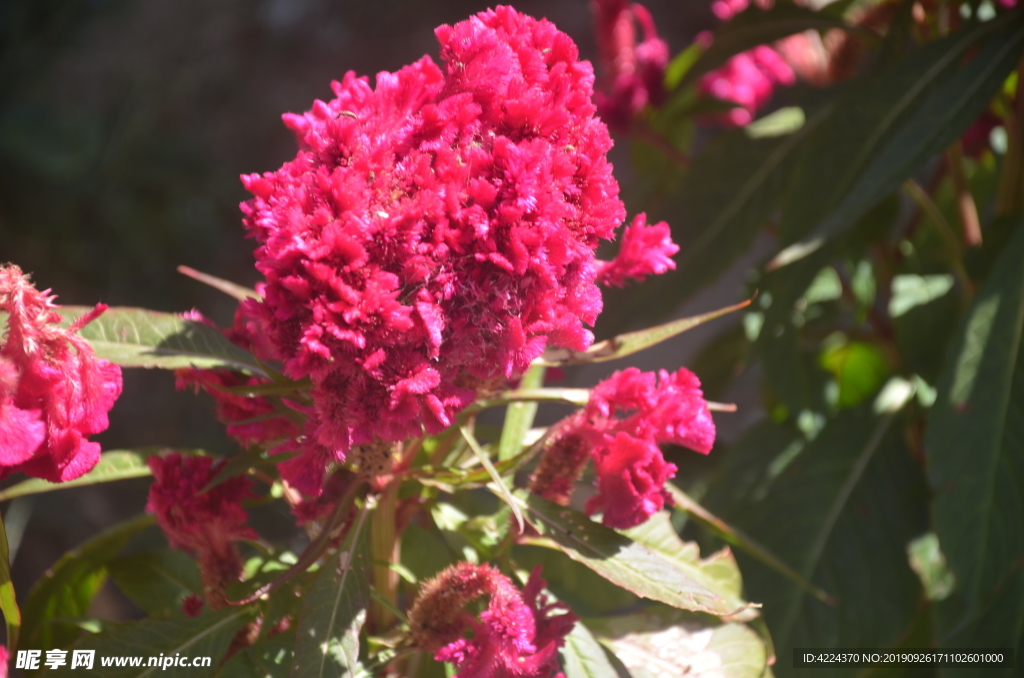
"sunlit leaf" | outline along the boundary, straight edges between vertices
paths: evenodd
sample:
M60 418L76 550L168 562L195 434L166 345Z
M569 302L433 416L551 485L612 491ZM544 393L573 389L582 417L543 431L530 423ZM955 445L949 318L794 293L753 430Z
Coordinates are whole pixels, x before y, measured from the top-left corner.
M9 557L9 548L5 526L2 518L0 518L0 610L3 614L5 621L7 635L6 646L9 652L13 653L17 647L21 626L21 613L17 603L16 594L11 576Z
M565 643L560 649L561 664L564 671L565 678L618 678L618 674L607 657L604 650L582 622L577 621L572 630L565 639Z
M369 508L364 507L337 554L322 567L305 599L299 619L293 663L293 675L342 678L355 675L359 657L360 632L366 619L370 596L369 583L370 560L368 552Z
M167 451L167 449L154 447L135 450L111 450L102 454L98 463L90 472L73 480L60 483L52 483L39 479L29 479L0 491L0 501L7 501L18 497L96 484L149 476L151 472L145 460L152 455ZM174 450L183 454L201 454L199 450Z
M521 511L508 486L500 473L491 462L488 454L481 447L473 435L464 427L460 425L460 431L481 464L487 471L498 494L510 508L518 526L519 532L523 532L524 520Z
M230 342L217 328L199 321L186 319L176 314L126 307L112 307L81 329L78 334L88 340L98 356L124 367L175 369L191 367L204 368L222 368L263 375L264 370L250 353ZM65 306L59 311L69 323L91 309L83 307Z
M629 671L633 678L761 678L767 669L768 656L763 640L749 627L738 623L716 624L679 612L668 612L661 614L643 612L624 616L594 620L595 627L602 639Z
M651 347L705 323L746 307L750 304L750 300L697 316L685 318L642 330L627 333L593 344L587 351L577 351L561 348L548 349L542 357L534 362L544 365L567 365L610 361L625 357Z
M845 411L829 421L811 442L802 442L800 433L766 422L753 429L729 454L726 464L703 500L710 509L746 533L756 535L760 543L797 571L802 578L835 596L834 604L823 603L804 588L738 551L747 595L764 603L763 611L779 657L790 658L793 647L888 647L898 642L912 620L921 597L920 583L908 564L905 545L927 529L926 496L921 469L911 456L892 413L879 416L866 407ZM822 676L853 675L854 669L835 667L819 670ZM781 675L796 675L784 660L773 668Z
M548 538L571 558L585 565L610 581L640 596L663 602L674 607L724 616L753 613L749 604L737 599L733 590L702 570L700 561L666 559L650 548L591 520L573 509L562 507L531 494L521 500L525 517L540 534Z
M1021 558L1024 553L1024 407L1024 266L1024 225L1019 225L1015 236L1001 256L987 283L978 293L960 327L948 365L938 385L938 398L930 414L925 440L930 482L935 492L935 531L962 593L971 608L1002 605L993 600L1004 596L1001 589L1020 585L1007 581L1021 573ZM1016 608L1017 643L1024 635L1024 608ZM968 613L981 615L977 608Z
M507 405L505 417L498 449L498 460L504 460L514 456L520 452L525 435L533 425L538 406L536 402L520 402ZM546 370L543 365L532 365L523 376L518 386L519 389L534 389L542 387Z

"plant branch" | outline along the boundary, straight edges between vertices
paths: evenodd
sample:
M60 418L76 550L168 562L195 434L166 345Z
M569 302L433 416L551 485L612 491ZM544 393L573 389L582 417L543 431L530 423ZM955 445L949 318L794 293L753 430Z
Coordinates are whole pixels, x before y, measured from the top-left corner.
M978 210L968 183L964 169L964 160L961 142L959 140L948 148L945 155L954 188L956 204L960 219L964 242L968 248L980 246L982 242L982 233Z

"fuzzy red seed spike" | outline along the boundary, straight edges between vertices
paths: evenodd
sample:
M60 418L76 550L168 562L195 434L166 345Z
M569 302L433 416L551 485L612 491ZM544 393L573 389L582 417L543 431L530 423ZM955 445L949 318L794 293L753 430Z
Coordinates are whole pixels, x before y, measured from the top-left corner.
M457 678L549 678L557 668L557 651L577 619L564 605L545 601L542 591L545 585L538 567L534 569L523 591L519 591L509 578L489 566L461 562L446 569L422 585L419 596L409 614L410 632L415 644L435 653L435 660L454 663L458 669ZM487 609L475 620L463 607L480 596L490 597ZM467 627L473 630L472 638L462 637Z
M200 566L207 601L215 610L226 606L225 588L231 583L238 580L242 572L242 560L235 541L242 539L255 539L258 535L246 524L248 515L240 502L256 496L251 490L249 480L244 477L230 478L203 493L203 488L212 480L222 465L212 458L171 454L164 457L150 457L148 463L155 477L150 489L146 510L154 515L172 547L186 549L195 556Z

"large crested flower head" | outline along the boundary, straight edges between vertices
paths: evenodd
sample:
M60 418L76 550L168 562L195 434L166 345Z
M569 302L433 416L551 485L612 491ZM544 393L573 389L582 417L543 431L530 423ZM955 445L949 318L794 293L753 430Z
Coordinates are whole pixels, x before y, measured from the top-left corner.
M86 437L106 430L109 424L108 413L122 390L121 368L97 357L89 344L76 334L77 330L98 316L107 307L101 304L67 328L61 327L52 294L37 291L17 266L0 266L0 309L8 313L6 333L0 346L0 479L18 471L54 482L62 482L77 478L91 470L99 460L100 446Z
M488 566L462 562L448 568L424 584L409 616L412 638L417 645L435 653L435 660L454 663L458 669L457 678L548 678L557 668L557 652L577 618L562 605L545 601L539 567L534 569L522 593L505 575ZM489 597L487 609L477 619L464 610L465 605L482 596ZM472 638L462 636L467 629L472 631Z
M377 74L376 87L350 73L333 85L335 98L304 114L284 116L300 143L298 156L275 173L242 177L254 198L243 205L246 228L258 242L257 267L264 275L263 299L246 301L291 378L311 377L314 404L307 439L339 460L354 445L439 431L483 388L521 373L550 344L582 350L592 342L591 326L601 308L594 249L623 221L624 211L606 154L612 144L605 125L594 117L592 68L579 60L575 44L551 24L500 6L455 25L437 28L443 66L426 57L396 72Z

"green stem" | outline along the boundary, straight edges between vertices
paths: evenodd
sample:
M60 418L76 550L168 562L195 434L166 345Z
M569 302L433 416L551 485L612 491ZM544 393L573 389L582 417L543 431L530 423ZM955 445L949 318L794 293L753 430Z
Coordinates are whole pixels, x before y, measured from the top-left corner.
M395 622L395 616L392 610L397 608L397 601L399 577L397 572L388 565L393 562L400 562L400 544L396 534L395 511L400 481L394 478L384 489L378 500L377 508L372 517L370 540L371 557L373 562L372 575L374 587L383 602L375 602L371 607L370 615L373 627L380 634Z
M304 573L318 560L340 534L341 530L344 526L346 518L365 484L362 480L350 484L335 506L334 510L318 536L307 547L300 556L297 562L272 581L240 601L226 601L229 606L242 606L256 601L279 587L294 577Z
M957 141L946 150L946 158L955 193L955 198L962 228L963 240L968 248L982 245L982 234L978 210L968 183L964 167L964 160L961 142Z

